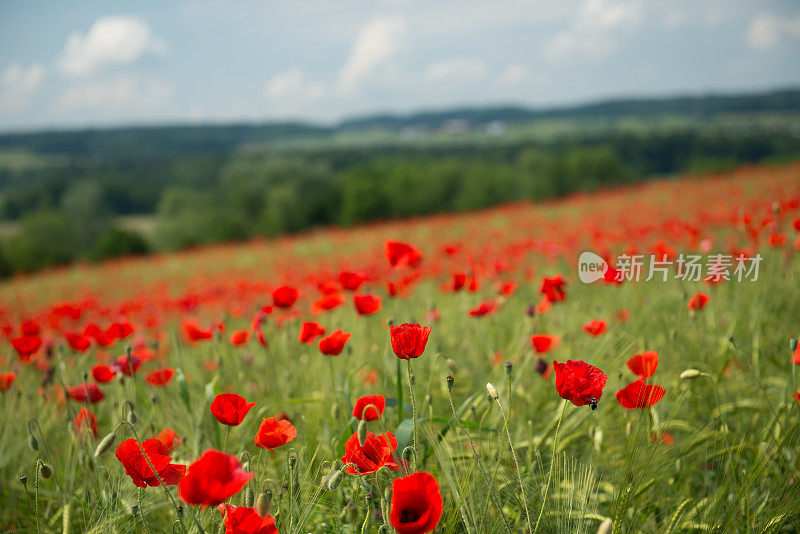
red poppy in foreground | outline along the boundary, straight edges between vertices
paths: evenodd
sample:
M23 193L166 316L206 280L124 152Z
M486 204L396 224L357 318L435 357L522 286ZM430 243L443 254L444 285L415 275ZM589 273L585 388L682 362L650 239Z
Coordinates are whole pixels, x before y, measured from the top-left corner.
M170 368L164 368L151 371L146 375L145 380L150 384L156 387L164 386L170 383L175 373L174 369Z
M8 390L12 385L15 380L16 376L15 372L5 372L0 374L0 392L4 392Z
M181 480L178 490L179 497L189 505L215 506L221 504L240 491L254 475L243 470L241 463L237 457L214 449L208 449L199 458L189 465L185 477Z
M298 297L298 292L295 288L287 286L283 286L276 288L272 293L273 303L277 308L287 309L292 307Z
M136 439L130 438L120 443L115 452L116 457L120 461L133 482L137 487L160 486L162 481L166 485L175 485L179 483L186 471L186 466L171 464L171 460L163 444L158 439L146 439L140 446ZM148 457L156 473L150 467L147 459ZM143 448L147 458L142 453Z
M72 399L79 402L85 402L96 403L104 399L104 395L95 383L90 383L78 386L70 387L66 387L67 395Z
M98 432L96 418L93 412L84 406L80 410L73 420L77 434L81 435L84 430L91 430L96 439L98 435Z
M300 343L309 344L313 342L317 337L323 335L325 332L325 328L316 322L307 321L302 324L298 339Z
M262 518L253 507L233 506L229 504L224 504L224 518L225 534L279 534L276 524L275 518L268 514Z
M399 467L395 460L395 452L398 445L395 437L389 430L380 436L368 431L363 447L359 444L358 433L354 433L345 443L345 454L340 460L345 464L351 463L356 465L347 467L347 472L351 474L364 475L373 474L384 466L393 471L398 471Z
M691 298L686 307L690 310L702 310L709 301L710 297L706 294L702 292L698 292Z
M361 397L357 400L353 409L352 415L359 420L363 419L367 421L371 421L379 419L383 414L386 402L384 395L366 395ZM365 409L371 405L371 406L365 413Z
M271 453L276 448L282 446L291 441L297 436L297 431L290 421L285 419L279 420L273 417L263 419L255 437L254 442L256 446L268 449Z
M353 296L354 305L359 315L370 315L380 310L382 299L381 297L368 294L359 294Z
M422 534L433 531L436 527L441 517L443 508L443 501L437 480L429 473L421 471L394 480L392 488L390 523L400 534Z
M663 398L666 390L662 387L657 385L647 384L644 381L644 377L627 385L626 387L616 392L616 397L621 406L627 409L641 409L650 408Z
M396 268L405 266L414 267L418 265L422 257L421 252L409 244L391 240L385 241L384 249L385 255L391 266Z
M416 358L422 355L425 349L432 327L423 327L415 323L405 323L399 326L391 325L390 330L391 344L394 352L399 358L404 359Z
M351 338L352 333L345 333L341 329L333 332L319 341L318 345L319 351L326 355L335 356L340 354L348 340Z
M230 426L238 426L256 403L255 402L249 403L242 397L235 393L222 393L215 397L210 406L210 410L218 422Z
M560 337L553 335L538 334L531 336L530 340L533 348L539 354L548 352L548 351L556 348L560 342Z
M595 336L599 336L605 333L607 329L608 323L603 320L599 320L595 319L583 325L583 330L590 335Z
M654 351L646 351L632 356L627 362L628 368L636 375L642 378L650 378L654 373L658 365L658 354Z
M577 406L591 405L592 409L596 409L597 404L601 397L608 377L599 369L583 361L577 360L569 360L565 363L553 362L553 367L556 374L555 384L558 392L561 397L568 400Z

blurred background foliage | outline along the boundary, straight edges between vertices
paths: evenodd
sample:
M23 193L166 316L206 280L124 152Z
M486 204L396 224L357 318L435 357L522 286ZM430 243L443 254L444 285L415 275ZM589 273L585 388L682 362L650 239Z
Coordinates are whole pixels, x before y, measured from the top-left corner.
M79 260L84 261L294 232L323 225L352 225L372 220L477 209L511 201L547 199L657 177L726 170L744 164L800 158L800 90L786 90L755 95L647 100L619 100L570 108L542 110L509 107L453 110L402 116L379 115L350 120L328 127L294 123L255 125L156 127L10 134L0 135L0 276Z

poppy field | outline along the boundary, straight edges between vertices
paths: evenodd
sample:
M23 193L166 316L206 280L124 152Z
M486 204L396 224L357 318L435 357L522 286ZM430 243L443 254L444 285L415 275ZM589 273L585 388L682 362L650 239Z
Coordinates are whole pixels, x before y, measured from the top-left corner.
M603 532L795 532L800 530L800 348L800 164L793 163L649 182L539 203L514 203L482 211L318 230L284 237L61 268L10 279L0 286L0 532L364 533ZM583 272L585 251L597 260ZM641 273L631 268L642 257Z

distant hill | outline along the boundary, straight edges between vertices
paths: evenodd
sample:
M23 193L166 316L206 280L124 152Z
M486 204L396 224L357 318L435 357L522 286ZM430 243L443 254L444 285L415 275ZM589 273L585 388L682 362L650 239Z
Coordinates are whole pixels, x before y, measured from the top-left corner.
M271 122L259 124L202 125L182 125L101 129L63 130L23 133L0 134L0 149L22 149L39 154L56 154L106 159L127 158L169 159L177 156L197 154L227 154L242 146L253 144L265 145L285 143L295 140L323 140L337 133L378 130L399 131L408 129L437 130L455 123L483 126L496 122L515 124L545 119L565 119L616 118L628 116L643 117L670 114L705 116L728 113L800 111L800 87L745 94L714 94L657 98L619 98L578 105L537 109L523 106L466 107L406 114L375 114L347 119L333 126L296 122Z

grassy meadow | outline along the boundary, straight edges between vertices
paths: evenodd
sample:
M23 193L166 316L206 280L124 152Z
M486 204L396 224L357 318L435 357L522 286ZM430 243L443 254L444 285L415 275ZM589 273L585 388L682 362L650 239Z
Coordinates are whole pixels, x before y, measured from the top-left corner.
M437 481L444 505L435 533L530 532L797 532L800 528L800 407L794 395L800 385L790 340L800 335L800 164L795 163L651 182L539 203L511 204L482 211L305 232L284 237L66 267L11 278L0 285L0 373L15 374L0 395L0 532L225 532L220 510L184 503L176 486L137 488L114 452L126 438L143 442L171 428L181 440L169 454L173 463L188 466L210 447L236 456L254 476L225 502L238 506L261 506L271 492L268 510L280 533L395 532L390 517L393 480L410 471L428 471ZM577 255L588 250L610 259L624 253L693 254L761 254L758 281L678 281L671 266L666 280L581 283ZM410 465L362 476L342 472L345 443L363 426L352 414L356 398L383 394L387 404L380 419L366 423L369 432L396 435L395 459ZM553 361L583 360L608 376L596 410L562 399L554 383ZM614 394L637 379L626 362L646 350L658 353L658 367L645 381L665 388L664 397L649 408L625 409ZM432 328L423 355L403 362L393 352L389 324L418 323ZM304 321L353 334L337 357L321 354L317 339L301 344L298 334ZM224 427L211 413L210 404L219 393L237 393L255 405L238 426ZM298 432L295 438L271 452L253 443L263 418L287 418ZM68 392L97 381L92 368L108 364L114 377L97 385L104 398L98 402L76 401ZM410 244L422 254L421 262L391 266L384 252L387 239ZM564 300L548 301L541 282L560 273L566 281ZM380 310L366 316L355 312L353 294L381 296ZM274 306L273 291L282 285L298 289L299 297L289 308ZM30 355L21 354L11 341L24 336L42 341ZM355 292L343 286L341 272L357 272L365 280ZM537 353L531 335L557 335L555 346ZM74 419L83 407L96 417L97 432ZM171 369L166 385L151 385L150 372ZM607 324L600 336L587 333L584 326L594 319ZM187 324L211 334L208 340L187 337ZM689 303L699 292L709 296L706 304L690 310ZM78 350L67 340L73 334L89 344ZM128 325L130 332L108 334L113 324Z

